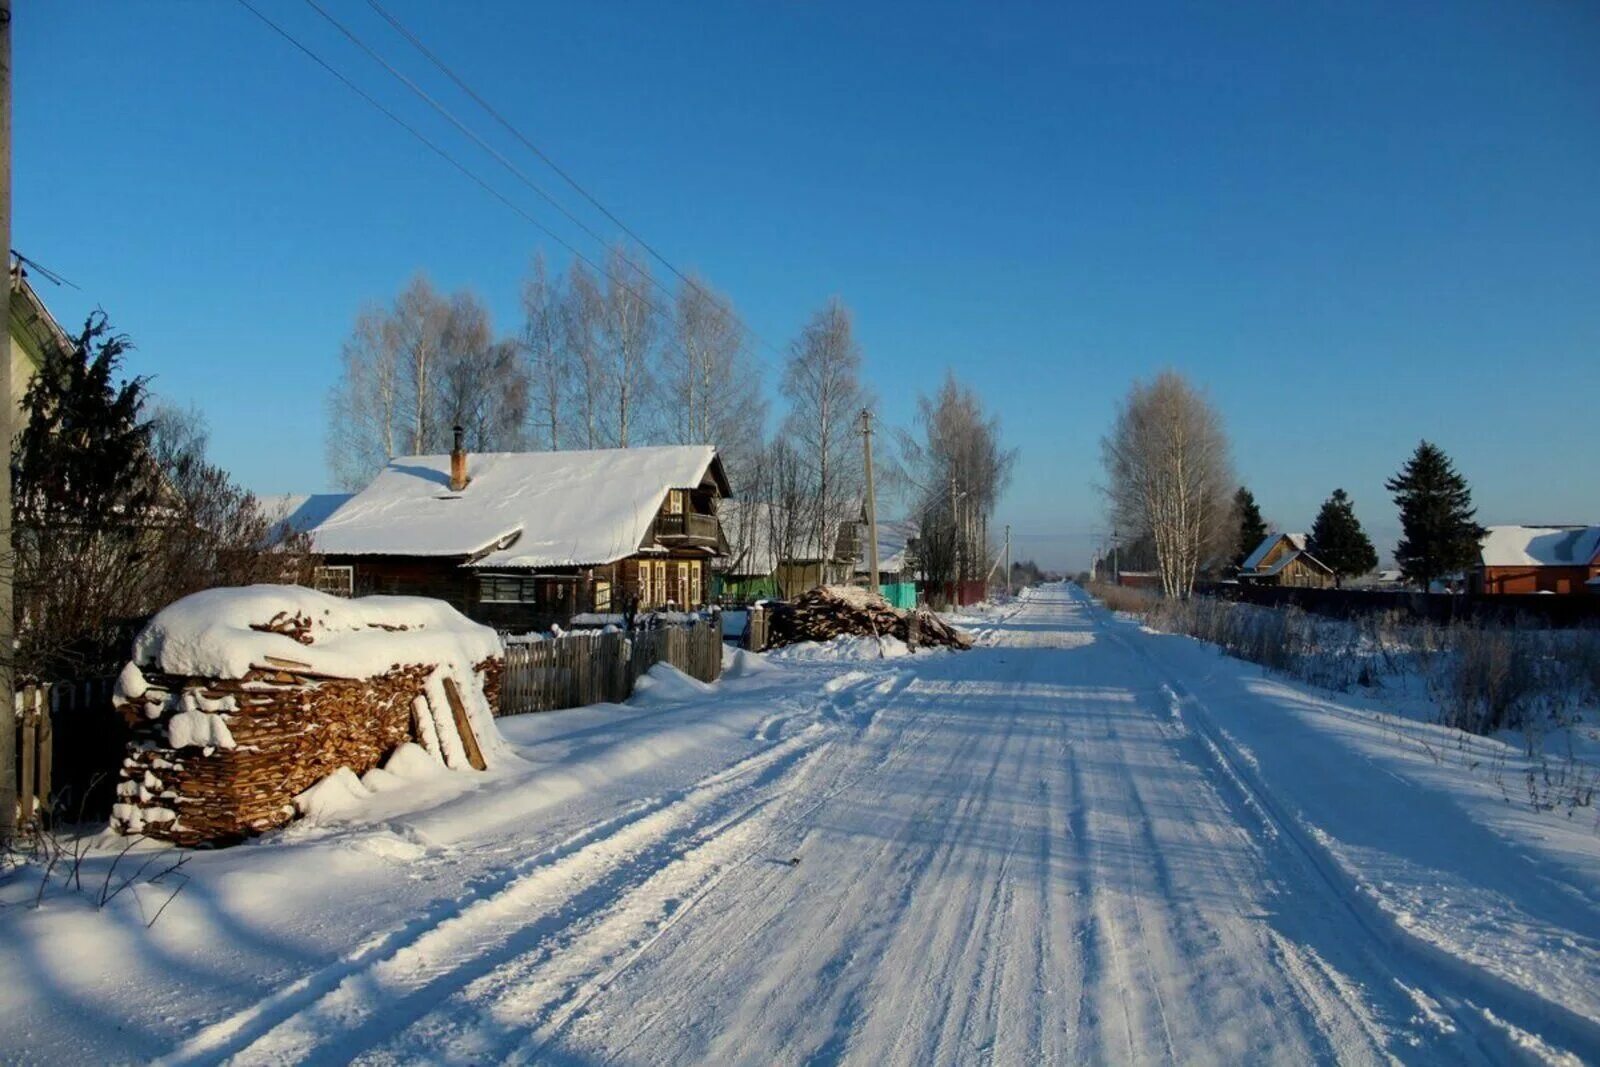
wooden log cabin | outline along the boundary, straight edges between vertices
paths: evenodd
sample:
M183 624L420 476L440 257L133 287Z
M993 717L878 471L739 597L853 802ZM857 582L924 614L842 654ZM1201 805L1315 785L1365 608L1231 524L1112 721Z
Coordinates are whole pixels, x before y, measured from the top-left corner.
M1333 570L1309 552L1307 535L1299 533L1272 533L1267 536L1244 562L1238 575L1239 581L1247 584L1319 588L1331 588L1336 584Z
M710 563L728 552L716 511L730 491L722 461L711 445L549 452L468 454L458 446L450 455L409 456L392 460L369 485L312 530L313 548L323 557L315 581L325 591L354 595L377 593L429 596L445 600L473 619L507 632L524 632L568 624L574 616L663 609L690 610L705 605L710 595Z

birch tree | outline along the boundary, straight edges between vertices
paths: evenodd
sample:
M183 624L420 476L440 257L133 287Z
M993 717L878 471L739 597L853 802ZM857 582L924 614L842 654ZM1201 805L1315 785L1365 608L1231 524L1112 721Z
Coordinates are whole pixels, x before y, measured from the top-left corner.
M374 472L395 455L400 437L405 431L401 424L399 367L397 341L385 310L371 305L358 315L354 330L341 349L341 374L329 397L327 455L334 481L342 488L352 491L363 487Z
M1106 494L1112 518L1120 528L1136 535L1147 533L1153 540L1164 593L1182 599L1191 595L1197 571L1209 556L1231 550L1232 517L1231 498L1236 488L1229 447L1219 413L1200 392L1175 371L1167 370L1148 383L1136 382L1118 408L1111 430L1101 441Z
M570 268L562 308L562 323L570 368L569 402L572 412L571 422L584 449L595 449L605 445L603 426L607 393L607 366L601 343L601 325L605 315L605 297L596 277L580 262L574 262Z
M607 256L603 315L601 329L606 359L610 406L610 419L606 436L610 445L627 448L648 411L646 407L653 386L650 359L656 332L655 312L649 298L651 283L648 266L635 251L619 244L611 247Z
M855 519L864 483L862 452L855 430L861 410L871 404L870 395L860 382L862 357L854 336L850 312L836 297L811 318L791 347L780 388L792 407L784 427L807 473L808 503L807 510L818 544L827 552L830 534Z
M536 257L529 277L524 281L522 295L525 318L522 339L529 392L530 438L535 446L556 450L561 447L561 433L569 412L568 397L575 362L568 344L564 321L565 297L559 281L549 278L544 257L541 252Z
M767 406L761 390L760 366L746 349L744 331L729 300L694 277L679 288L674 307L673 336L676 343L663 349L659 379L664 440L686 444L712 444L718 448L731 478L737 485L761 449Z

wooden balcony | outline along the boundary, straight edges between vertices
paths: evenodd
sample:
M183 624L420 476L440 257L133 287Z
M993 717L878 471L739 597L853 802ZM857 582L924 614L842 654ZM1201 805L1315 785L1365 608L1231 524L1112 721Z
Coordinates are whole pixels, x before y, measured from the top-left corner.
M664 543L716 547L720 542L719 520L713 515L686 512L684 513L658 515L655 524L656 537Z

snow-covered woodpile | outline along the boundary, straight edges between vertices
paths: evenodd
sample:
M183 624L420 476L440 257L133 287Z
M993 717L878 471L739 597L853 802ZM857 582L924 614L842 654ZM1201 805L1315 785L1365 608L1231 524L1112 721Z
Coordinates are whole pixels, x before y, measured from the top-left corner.
M921 608L905 611L894 608L881 596L858 587L828 586L816 588L788 602L769 604L768 647L777 647L807 641L825 641L842 635L895 637L914 647L937 646L965 649L972 646L970 635L946 623L933 612Z
M233 841L283 825L297 816L296 797L344 767L359 775L377 766L400 745L414 741L447 767L483 769L506 750L492 715L504 659L498 636L439 601L404 597L337 598L292 585L208 590L176 602L155 616L135 643L133 659L120 675L114 700L133 730L113 812L113 827L185 844Z

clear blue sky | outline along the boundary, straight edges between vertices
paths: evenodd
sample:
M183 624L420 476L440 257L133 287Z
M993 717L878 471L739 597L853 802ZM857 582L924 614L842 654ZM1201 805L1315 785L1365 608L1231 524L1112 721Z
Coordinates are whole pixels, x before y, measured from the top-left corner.
M552 155L668 256L730 292L752 327L780 346L829 294L851 305L886 421L903 422L948 366L995 404L1022 459L998 519L1016 525L1019 554L1078 567L1100 525L1097 441L1129 380L1171 364L1205 386L1228 419L1240 473L1273 521L1301 529L1334 486L1345 486L1386 554L1397 524L1382 483L1422 436L1441 443L1471 480L1483 521L1600 521L1600 475L1594 465L1600 389L1600 7L1586 3L1120 5L1116 13L1044 5L814 4L452 4L391 0L388 5ZM543 237L437 159L233 3L25 2L15 5L15 246L80 285L43 294L68 324L98 303L139 345L131 363L165 395L209 414L217 459L261 492L324 489L323 406L339 346L363 300L388 298L415 270L486 296L505 331L516 327L518 281ZM268 13L561 232L576 233L296 0L257 0ZM323 2L412 74L441 82L360 0Z

